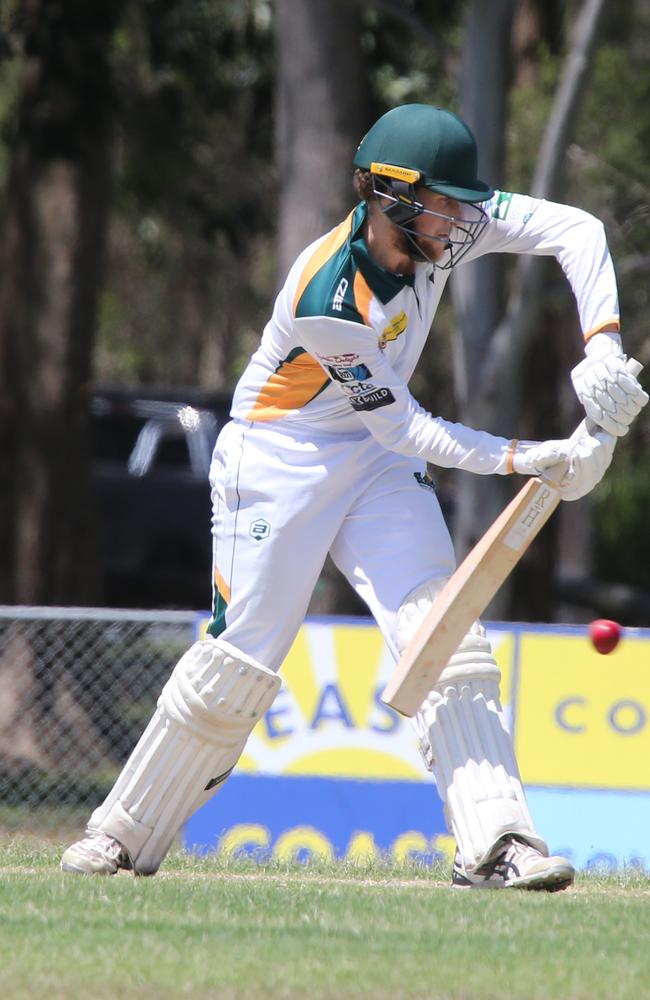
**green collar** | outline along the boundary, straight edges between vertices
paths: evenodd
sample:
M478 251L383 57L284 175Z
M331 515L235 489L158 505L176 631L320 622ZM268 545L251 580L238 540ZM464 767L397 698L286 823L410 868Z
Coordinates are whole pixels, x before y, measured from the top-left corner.
M355 209L352 222L352 229L350 237L350 248L355 263L363 275L374 295L384 304L391 300L406 286L414 287L415 275L397 275L387 271L376 263L370 255L367 244L361 233L362 228L367 216L367 202L363 201Z

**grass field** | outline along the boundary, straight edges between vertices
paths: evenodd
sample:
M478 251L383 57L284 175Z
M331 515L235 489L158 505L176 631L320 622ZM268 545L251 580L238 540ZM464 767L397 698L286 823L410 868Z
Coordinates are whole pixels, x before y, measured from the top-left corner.
M139 880L126 873L103 879L64 875L57 870L60 846L13 834L0 840L0 996L5 1000L24 998L197 998L341 998L471 1000L639 1000L650 992L650 878L632 873L608 877L582 876L577 888L553 895L510 891L463 892L449 889L448 870L398 867L353 868L348 865L264 866L172 854L157 877Z

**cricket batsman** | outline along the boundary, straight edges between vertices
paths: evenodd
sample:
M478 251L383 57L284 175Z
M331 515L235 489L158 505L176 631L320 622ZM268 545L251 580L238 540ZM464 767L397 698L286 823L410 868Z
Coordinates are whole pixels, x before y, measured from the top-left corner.
M354 155L354 185L359 201L346 220L302 251L286 278L258 347L235 389L231 418L216 442L210 476L213 511L213 613L207 638L192 645L179 661L161 693L155 713L105 801L93 812L84 838L64 851L61 866L66 873L113 874L123 867L141 875L156 873L183 823L219 789L235 767L253 727L272 704L281 682L277 674L304 618L327 553L369 608L396 660L456 565L452 543L426 467L452 467L480 475L538 475L562 461L568 464L559 492L566 501L581 498L598 483L611 462L615 445L649 398L635 377L626 371L614 270L601 221L579 209L493 189L477 177L476 141L465 123L446 109L409 103L389 111L370 128ZM570 372L577 396L597 429L578 440L517 441L467 427L423 410L407 388L452 270L489 253L555 255L573 292L584 339L585 358ZM484 628L478 620L462 641L414 719L425 763L433 774L457 848L451 883L457 887L516 887L551 891L569 886L575 875L568 859L551 856L531 817L499 699L499 672Z

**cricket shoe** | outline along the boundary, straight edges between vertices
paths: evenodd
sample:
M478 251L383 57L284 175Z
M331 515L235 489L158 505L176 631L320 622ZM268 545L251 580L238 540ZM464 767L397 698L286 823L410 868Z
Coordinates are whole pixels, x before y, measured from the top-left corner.
M501 850L496 856L475 870L468 872L463 866L457 852L452 875L452 886L458 888L517 888L552 892L564 889L571 885L575 876L574 868L566 858L559 856L546 857L526 842L515 837L508 837L503 841Z
M65 872L89 875L115 875L119 869L131 870L133 866L127 851L120 842L102 833L94 833L70 846L61 857L60 868Z

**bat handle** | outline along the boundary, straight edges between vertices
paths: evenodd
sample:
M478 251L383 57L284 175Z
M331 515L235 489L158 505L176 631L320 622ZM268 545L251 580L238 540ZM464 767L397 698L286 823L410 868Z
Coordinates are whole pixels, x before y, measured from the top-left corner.
M542 480L557 489L568 468L568 462L562 462L545 470L544 474L540 477ZM586 433L592 433L599 428L591 419L585 417L574 431L569 439L574 447L580 439ZM643 366L637 359L631 358L626 363L626 370L632 375L636 377L643 371Z
M637 360L631 357L626 363L626 368L629 373L635 377L637 377L643 370L643 365Z

